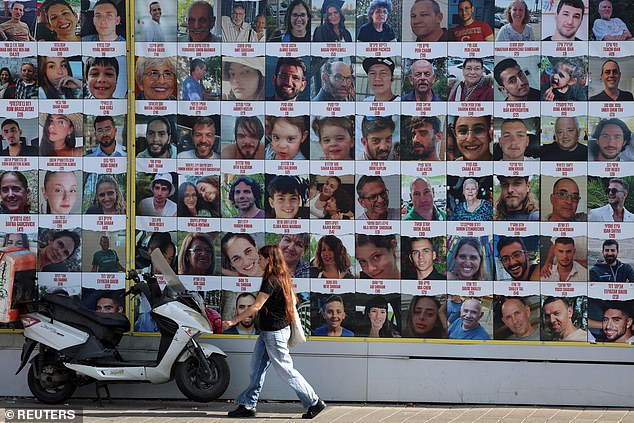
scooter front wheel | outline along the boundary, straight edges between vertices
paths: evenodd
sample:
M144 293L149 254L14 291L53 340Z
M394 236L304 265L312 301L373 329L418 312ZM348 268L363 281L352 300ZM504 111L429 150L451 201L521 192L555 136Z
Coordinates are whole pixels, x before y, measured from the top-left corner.
M185 361L176 363L174 371L174 378L179 389L186 397L194 401L201 402L208 402L219 398L227 389L230 379L230 372L229 367L224 357L217 355L212 355L206 358L211 369L211 377L207 380L202 380L199 373L199 362L197 357L191 356Z
M65 401L70 398L76 389L76 384L71 380L67 379L63 371L51 365L44 365L40 372L39 377L36 373L35 365L31 365L28 372L27 380L29 388L33 395L41 401L47 404L57 404Z

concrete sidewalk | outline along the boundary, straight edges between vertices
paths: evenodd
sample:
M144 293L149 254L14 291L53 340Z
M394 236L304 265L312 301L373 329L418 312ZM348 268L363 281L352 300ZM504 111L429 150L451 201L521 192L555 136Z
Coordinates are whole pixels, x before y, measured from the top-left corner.
M477 422L481 423L506 422L510 423L567 422L583 423L596 422L634 422L634 409L559 407L465 405L458 406L430 404L391 404L329 403L328 408L313 420L317 422L358 423L400 423L445 422L460 423ZM258 417L250 419L230 419L225 414L236 406L229 402L214 402L207 404L199 404L183 401L114 400L109 404L106 400L103 407L98 407L93 400L75 399L61 407L50 407L29 398L0 398L1 415L0 421L5 421L5 408L80 408L84 423L100 422L137 423L145 422L150 423L213 423L220 422L225 423L242 421L271 423L280 422L302 421L301 414L305 411L298 402L261 402L258 407Z

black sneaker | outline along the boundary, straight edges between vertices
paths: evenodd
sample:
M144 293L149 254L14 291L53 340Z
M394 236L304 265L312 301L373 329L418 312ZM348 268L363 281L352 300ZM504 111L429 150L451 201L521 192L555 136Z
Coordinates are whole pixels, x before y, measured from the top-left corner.
M255 408L249 409L244 406L245 405L240 404L236 409L228 412L228 416L231 417L256 417L256 410Z
M320 398L316 404L309 407L308 408L307 412L302 415L302 418L307 419L311 419L315 417L322 411L326 408L326 405Z

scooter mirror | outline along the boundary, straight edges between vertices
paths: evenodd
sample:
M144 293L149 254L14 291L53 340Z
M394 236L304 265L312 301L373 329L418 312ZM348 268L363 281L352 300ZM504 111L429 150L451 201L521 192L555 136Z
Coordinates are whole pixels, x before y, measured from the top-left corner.
M159 248L155 248L151 253L152 263L155 273L159 273L163 275L168 285L171 289L177 293L182 293L186 291L185 287L169 265Z

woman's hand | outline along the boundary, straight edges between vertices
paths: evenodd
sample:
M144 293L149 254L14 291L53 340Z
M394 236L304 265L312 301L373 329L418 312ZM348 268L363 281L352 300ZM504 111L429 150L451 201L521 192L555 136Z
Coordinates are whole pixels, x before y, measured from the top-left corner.
M73 77L69 76L65 76L65 77L60 78L57 88L60 89L81 89L82 87L82 82L79 80Z
M226 320L222 322L222 328L223 332L232 327L236 325L235 324L232 320Z

